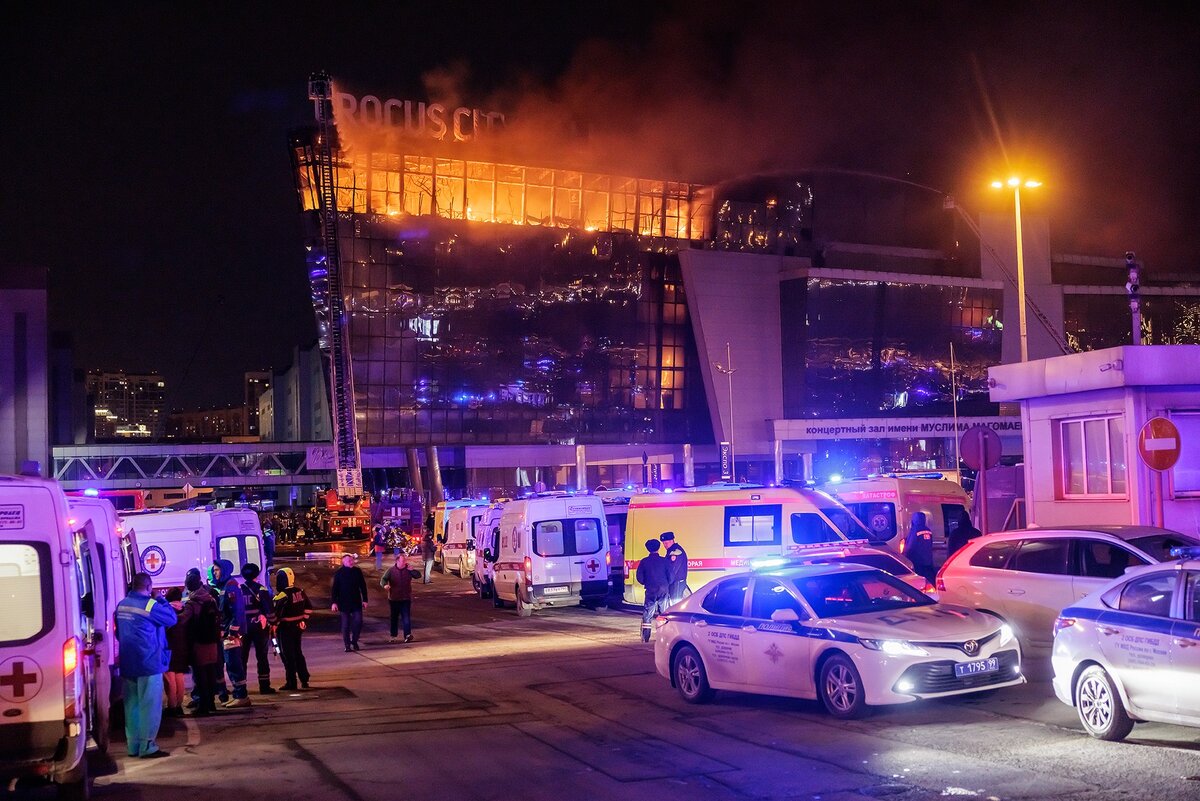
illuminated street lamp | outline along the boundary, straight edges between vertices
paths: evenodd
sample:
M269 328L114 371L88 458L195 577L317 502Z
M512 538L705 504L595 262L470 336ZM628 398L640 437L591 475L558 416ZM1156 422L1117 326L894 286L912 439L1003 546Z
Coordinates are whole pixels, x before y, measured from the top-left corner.
M1019 178L1014 176L1009 178L1006 182L998 181L993 181L991 185L994 189L1012 188L1014 195L1017 273L1019 301L1019 330L1021 359L1022 363L1028 361L1028 351L1026 313L1026 295L1024 283L1024 271L1023 244L1020 199L1020 187L1033 189L1042 185L1039 181Z
M729 406L729 431L731 480L737 482L734 431L733 396L733 375L736 371L732 366L730 344L726 342L726 360L724 365L718 362L714 362L715 369L728 377Z

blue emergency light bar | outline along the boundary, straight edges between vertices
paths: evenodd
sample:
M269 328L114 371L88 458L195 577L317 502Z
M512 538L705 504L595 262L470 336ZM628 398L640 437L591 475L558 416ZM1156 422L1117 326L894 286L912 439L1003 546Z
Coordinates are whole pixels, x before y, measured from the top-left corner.
M1169 550L1170 557L1177 559L1200 559L1200 546L1182 546L1180 547L1174 547Z

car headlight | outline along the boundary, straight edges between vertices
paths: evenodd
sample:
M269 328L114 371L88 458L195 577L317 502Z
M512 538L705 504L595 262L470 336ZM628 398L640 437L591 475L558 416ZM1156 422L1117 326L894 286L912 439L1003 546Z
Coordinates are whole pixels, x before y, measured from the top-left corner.
M907 641L895 640L883 640L859 638L858 643L871 650L880 651L891 656L928 656L928 651Z
M1014 640L1015 634L1013 629L1008 623L1003 623L999 631L999 645L1003 646Z

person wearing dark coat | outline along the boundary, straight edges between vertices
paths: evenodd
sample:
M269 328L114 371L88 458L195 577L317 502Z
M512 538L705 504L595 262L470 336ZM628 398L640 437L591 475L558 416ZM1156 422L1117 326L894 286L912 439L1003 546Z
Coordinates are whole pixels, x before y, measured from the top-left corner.
M670 578L670 583L668 588L669 604L673 605L683 599L687 586L688 558L685 550L680 545L676 544L674 532L668 531L659 536L665 550L665 558L668 562Z
M246 632L242 639L242 661L248 673L249 661L252 647L255 653L259 692L263 694L273 694L277 692L271 685L268 655L270 646L270 629L274 615L271 594L267 588L257 580L261 572L260 568L255 563L247 563L241 570L243 582L240 588L244 597L246 620Z
M395 562L381 578L381 584L387 591L390 610L390 641L395 643L400 629L398 623L402 622L403 640L406 643L412 642L411 623L412 580L421 573L408 567L406 556L402 553L395 556Z
M246 664L243 658L242 643L247 634L245 598L241 588L241 577L235 574L233 563L227 559L216 559L213 566L214 585L220 592L218 601L222 616L223 632L223 661L231 683L232 699L222 706L229 708L247 707L251 705L246 682Z
M935 574L933 559L933 535L927 523L927 515L923 512L914 512L911 519L909 532L901 546L901 553L913 563L914 571L932 584Z
M341 614L341 628L344 645L347 652L360 650L359 641L363 620L363 611L368 605L367 585L362 570L355 565L353 556L348 554L342 557L342 566L334 572L331 588L332 610Z
M652 539L645 543L648 554L639 561L635 579L644 587L644 602L641 634L643 642L649 642L654 618L669 606L669 588L671 579L670 564L665 557L659 554L660 540Z
M189 663L192 669L195 701L194 715L203 716L216 712L217 679L221 672L221 662L218 644L221 638L220 613L216 599L204 583L199 569L193 568L188 571L185 582L188 595L179 616L180 624L185 627L189 644Z
M969 512L964 509L959 512L958 524L947 538L947 559L963 547L971 540L982 535L981 531L973 526Z
M281 660L284 665L286 681L282 689L295 692L298 688L308 689L310 676L302 648L302 636L312 611L312 605L303 589L295 586L294 574L290 568L285 567L276 572L276 593L273 600Z

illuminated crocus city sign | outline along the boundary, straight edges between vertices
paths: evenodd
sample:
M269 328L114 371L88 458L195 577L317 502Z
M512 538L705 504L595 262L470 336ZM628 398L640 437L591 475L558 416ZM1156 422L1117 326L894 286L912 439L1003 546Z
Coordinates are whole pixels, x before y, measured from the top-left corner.
M351 121L361 125L395 127L415 137L427 137L441 141L467 142L504 126L507 122L503 113L461 106L452 109L441 103L391 99L383 100L373 95L366 95L359 98L346 93L334 92L335 115L339 122Z

